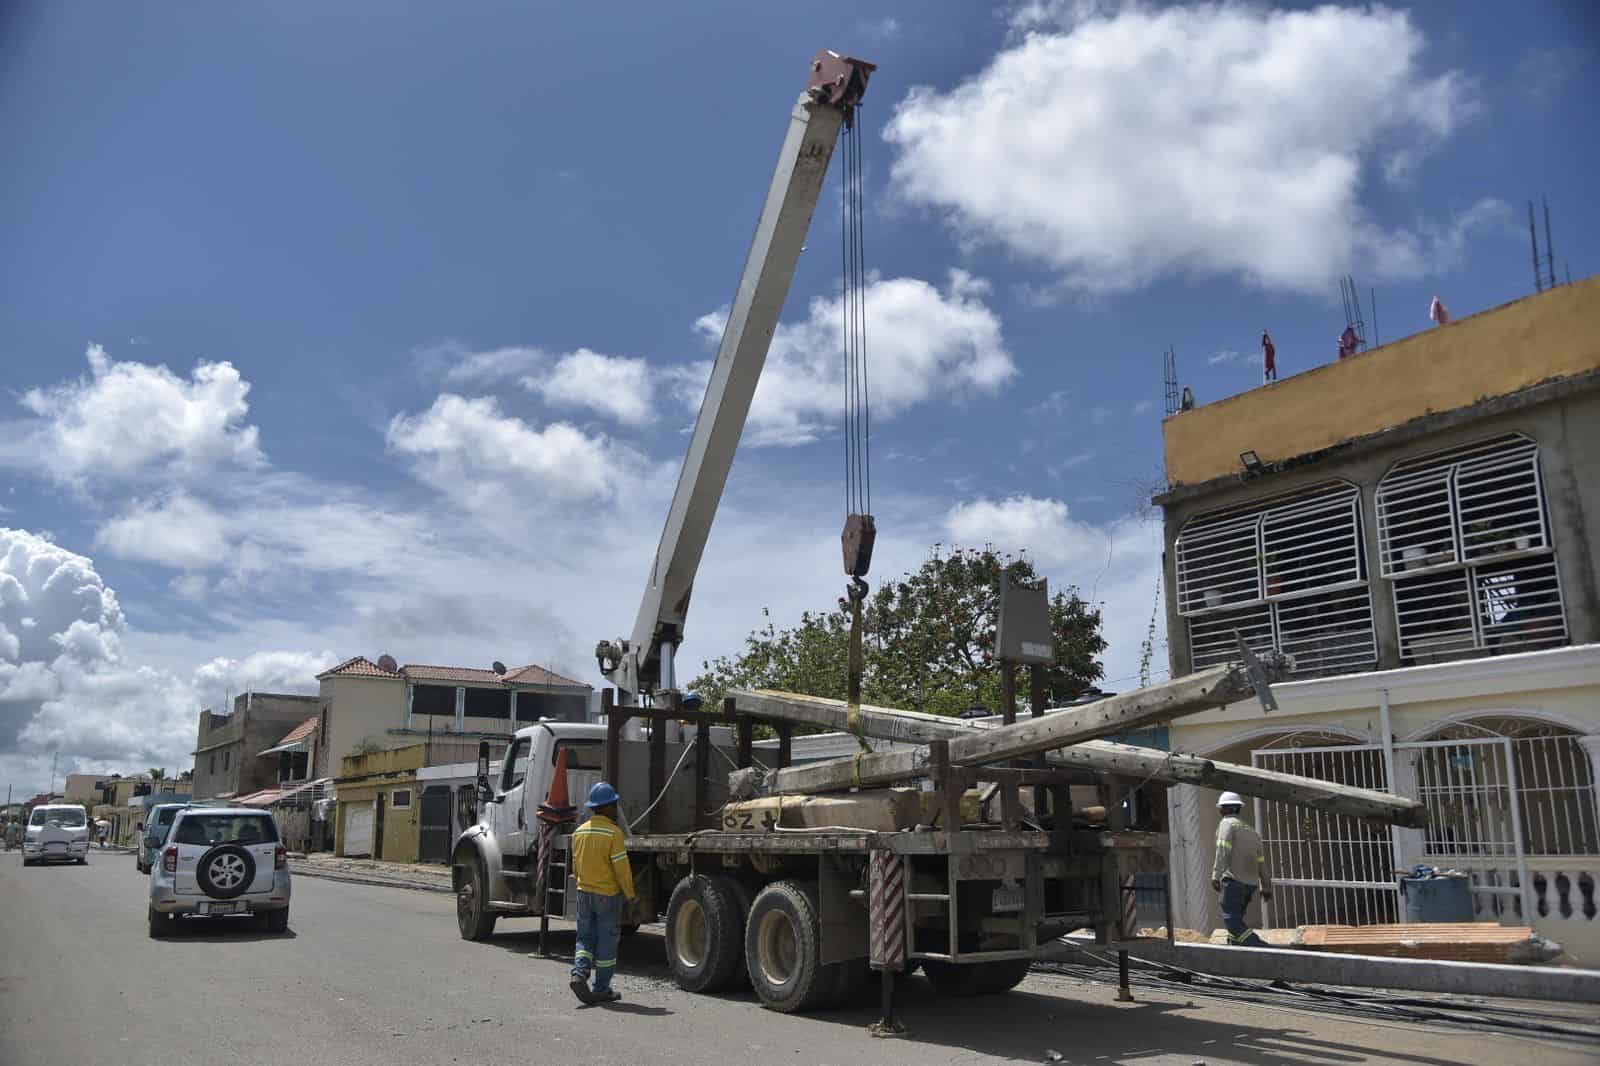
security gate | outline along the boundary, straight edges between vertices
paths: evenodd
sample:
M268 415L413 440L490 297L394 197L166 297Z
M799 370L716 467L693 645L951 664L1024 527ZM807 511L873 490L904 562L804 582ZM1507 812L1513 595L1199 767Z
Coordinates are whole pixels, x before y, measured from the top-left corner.
M419 861L425 863L448 863L452 836L452 796L449 786L433 785L424 790L420 799Z
M1442 870L1461 870L1471 879L1475 920L1527 922L1532 912L1513 741L1501 736L1393 744L1396 782L1388 782L1381 745L1355 745L1261 749L1252 752L1253 766L1409 796L1426 806L1428 828L1424 831L1399 831L1382 828L1348 817L1257 798L1255 816L1274 890L1274 899L1262 903L1262 925L1278 929L1310 924L1359 925L1402 921L1404 909L1399 892L1397 862L1423 862Z
M1397 777L1409 770L1410 781L1403 782L1403 790L1426 805L1428 820L1423 836L1423 861L1440 869L1459 869L1471 877L1475 918L1480 921L1531 921L1531 883L1528 875L1513 740L1503 737L1469 738L1396 744Z
M1262 901L1262 925L1276 929L1312 924L1369 924L1399 921L1400 910L1390 831L1353 818L1257 797L1254 816L1274 890L1272 901ZM1251 753L1253 766L1376 790L1388 791L1382 747L1375 745L1259 749Z

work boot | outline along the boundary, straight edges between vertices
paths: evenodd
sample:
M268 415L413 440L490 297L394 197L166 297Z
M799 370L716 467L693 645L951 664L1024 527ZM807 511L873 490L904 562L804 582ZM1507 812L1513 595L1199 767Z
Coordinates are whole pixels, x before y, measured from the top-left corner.
M573 976L568 985L581 1003L588 1005L597 1002L595 995L591 992L586 977Z
M621 993L613 989L607 989L603 991L592 993L592 1002L597 1003L612 1003L622 1000Z

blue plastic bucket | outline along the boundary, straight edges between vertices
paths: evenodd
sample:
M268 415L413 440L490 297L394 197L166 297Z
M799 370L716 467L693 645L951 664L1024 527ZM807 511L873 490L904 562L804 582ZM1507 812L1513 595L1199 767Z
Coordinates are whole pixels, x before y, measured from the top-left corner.
M1475 918L1469 877L1462 875L1447 875L1424 878L1401 877L1401 888L1406 900L1406 921L1415 923L1472 922Z

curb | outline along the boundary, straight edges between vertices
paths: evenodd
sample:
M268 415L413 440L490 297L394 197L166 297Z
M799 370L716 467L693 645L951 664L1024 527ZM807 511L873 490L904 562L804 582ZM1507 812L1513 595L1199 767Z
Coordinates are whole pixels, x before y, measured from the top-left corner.
M384 878L339 870L332 870L310 865L302 865L291 862L290 869L294 875L348 883L448 894L452 894L453 890L448 883L390 878Z

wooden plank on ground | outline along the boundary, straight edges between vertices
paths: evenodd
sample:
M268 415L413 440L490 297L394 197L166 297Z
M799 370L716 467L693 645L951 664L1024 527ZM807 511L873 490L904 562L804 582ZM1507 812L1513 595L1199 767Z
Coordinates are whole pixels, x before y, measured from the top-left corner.
M1528 926L1502 926L1495 923L1390 923L1370 926L1309 926L1301 930L1300 945L1305 948L1324 952L1464 962L1509 963L1525 957L1534 931Z

